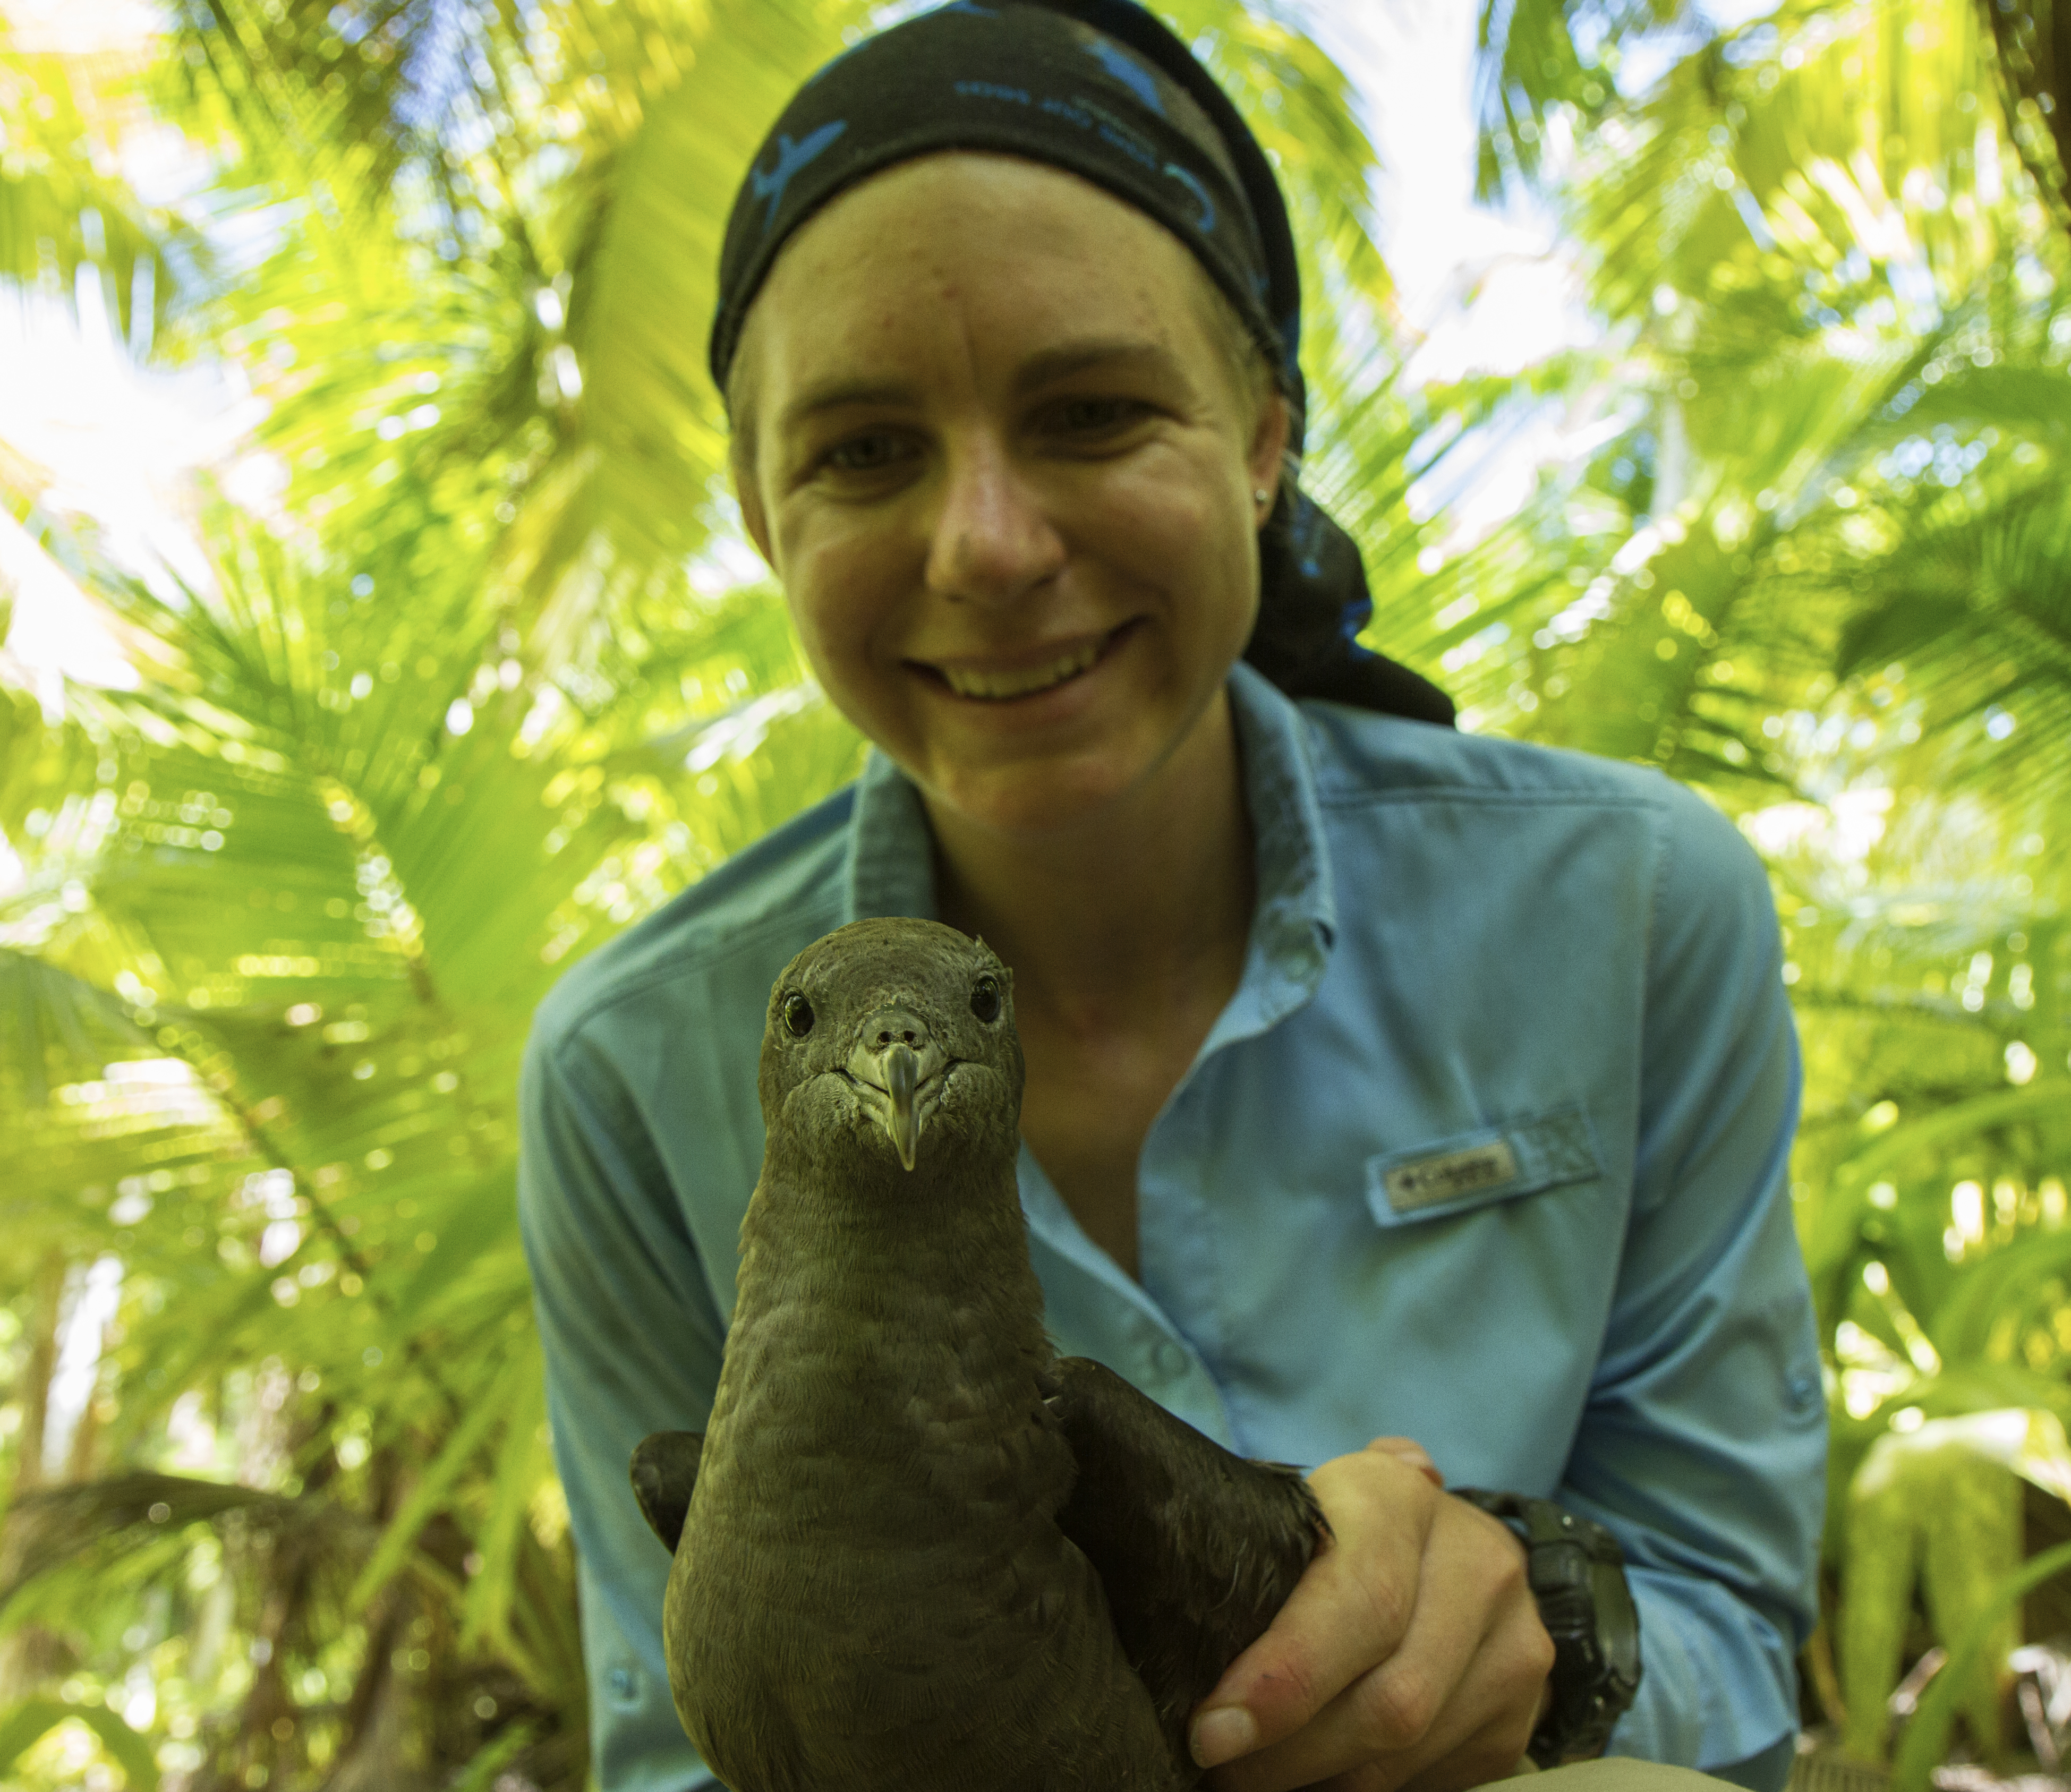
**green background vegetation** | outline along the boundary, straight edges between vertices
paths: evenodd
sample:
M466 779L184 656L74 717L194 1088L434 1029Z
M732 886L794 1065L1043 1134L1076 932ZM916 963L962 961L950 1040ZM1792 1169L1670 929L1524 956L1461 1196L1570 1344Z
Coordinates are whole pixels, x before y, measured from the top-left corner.
M787 92L871 13L859 0L178 0L162 57L78 59L0 46L0 277L98 301L141 358L241 363L289 482L266 514L203 494L203 566L143 568L0 442L0 516L66 570L145 672L135 691L0 683L0 826L22 865L0 917L0 1779L203 1788L579 1788L588 1768L567 1518L552 1473L513 1200L514 1075L531 1008L572 959L853 773L859 743L805 680L776 595L743 570L701 348L725 202ZM1491 6L1480 93L1485 187L1538 192L1578 252L1597 338L1507 379L1417 385L1366 198L1374 160L1339 72L1308 37L1232 0L1169 0L1279 159L1310 265L1311 486L1364 542L1377 598L1372 638L1448 683L1477 728L1659 764L1742 818L1774 870L1809 1071L1793 1191L1828 1347L1835 1443L1823 1623L1805 1659L1807 1716L1867 1761L1889 1758L1891 1689L1930 1646L1954 1652L1902 1729L1897 1767L1913 1785L1953 1751L2011 1768L2026 1758L2006 1659L2016 1641L2071 1630L2057 1585L2071 1489L2070 1154L2071 261L2057 72L2071 22L2020 0L1800 0L1721 35L1659 0ZM1521 511L1471 545L1449 529L1502 434L1544 415L1600 421L1589 453L1545 470ZM202 197L169 208L125 185L111 146L156 117L207 158ZM71 1316L98 1298L110 1313L80 1411L51 1399ZM1413 515L1413 477L1451 501Z

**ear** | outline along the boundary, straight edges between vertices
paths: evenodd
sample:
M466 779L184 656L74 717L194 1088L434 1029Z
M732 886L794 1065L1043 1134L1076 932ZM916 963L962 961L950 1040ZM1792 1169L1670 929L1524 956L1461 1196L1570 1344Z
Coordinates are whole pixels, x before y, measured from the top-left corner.
M761 436L757 427L759 396L755 374L756 311L752 306L736 342L733 363L724 392L724 411L732 430L728 455L729 476L745 529L761 559L776 573L769 517L763 500L759 476Z
M729 474L746 532L759 556L775 572L768 519L753 469L738 445L729 461Z
M1288 400L1277 390L1270 392L1261 404L1248 452L1247 464L1253 488L1277 494L1281 485L1284 457L1292 429Z

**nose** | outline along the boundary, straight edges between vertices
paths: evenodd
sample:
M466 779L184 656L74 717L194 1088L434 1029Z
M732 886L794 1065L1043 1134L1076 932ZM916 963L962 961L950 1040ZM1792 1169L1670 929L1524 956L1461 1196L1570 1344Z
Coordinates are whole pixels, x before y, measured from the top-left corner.
M1011 604L1056 574L1065 561L1065 547L1037 492L1002 442L980 437L954 442L949 451L941 506L933 523L927 568L929 586L952 601L996 605Z

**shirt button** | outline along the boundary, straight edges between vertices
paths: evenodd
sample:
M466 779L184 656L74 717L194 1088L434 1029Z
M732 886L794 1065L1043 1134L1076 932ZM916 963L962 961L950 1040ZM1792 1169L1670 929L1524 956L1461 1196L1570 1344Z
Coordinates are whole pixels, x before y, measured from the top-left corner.
M632 1669L621 1666L612 1669L608 1676L609 1688L613 1701L621 1705L629 1705L637 1702L638 1693L638 1679Z
M1170 1339L1159 1339L1152 1351L1153 1365L1160 1376L1168 1380L1179 1379L1187 1372L1190 1367L1188 1354L1182 1346Z

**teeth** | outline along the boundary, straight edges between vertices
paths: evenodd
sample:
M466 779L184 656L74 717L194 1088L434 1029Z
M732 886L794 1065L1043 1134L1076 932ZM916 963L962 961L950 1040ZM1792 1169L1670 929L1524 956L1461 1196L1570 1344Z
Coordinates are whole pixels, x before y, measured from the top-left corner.
M939 670L953 691L962 696L997 700L1033 693L1057 685L1088 669L1098 656L1101 643L1098 640L1048 665L1015 672L982 672L943 667Z

